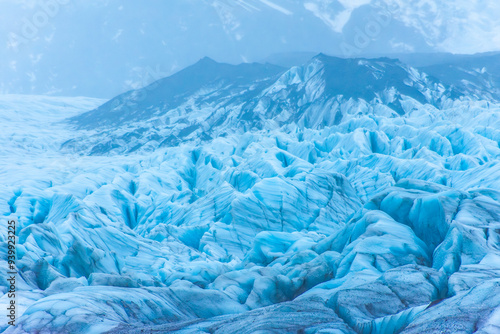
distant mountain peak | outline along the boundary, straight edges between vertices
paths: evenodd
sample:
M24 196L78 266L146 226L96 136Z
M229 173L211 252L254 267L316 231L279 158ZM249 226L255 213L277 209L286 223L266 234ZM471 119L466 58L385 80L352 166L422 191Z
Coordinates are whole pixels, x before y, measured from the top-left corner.
M219 64L218 62L211 58L207 56L206 56L202 58L195 64L203 64L201 65L208 64Z

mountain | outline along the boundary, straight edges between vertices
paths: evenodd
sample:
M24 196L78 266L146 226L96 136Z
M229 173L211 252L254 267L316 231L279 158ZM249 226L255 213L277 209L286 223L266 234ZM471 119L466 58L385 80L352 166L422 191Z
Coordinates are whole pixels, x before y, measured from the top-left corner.
M288 68L260 63L229 65L206 58L189 67L141 89L129 91L107 102L97 99L16 95L0 96L3 131L0 137L0 150L5 158L0 160L0 211L4 221L16 219L16 292L17 318L15 327L9 326L6 317L0 318L0 331L7 333L259 333L496 333L500 328L500 104L486 84L473 86L462 84L477 63L451 62L434 76L394 59L343 59L320 54L301 65ZM1 224L0 299L5 306L9 302L7 224ZM483 82L495 62L491 62L475 82ZM417 65L424 67L438 65L431 59Z
M486 91L489 99L499 101L500 99L500 53L490 53L471 56L464 56L454 55L440 61L424 66L418 67L423 71L432 75L438 78L443 82L450 85L454 85L459 89L468 90L471 95L479 96L484 95Z
M115 126L126 123L150 118L155 114L177 108L195 98L195 104L209 104L214 101L236 95L241 100L253 99L253 92L259 92L259 87L265 86L267 82L277 78L286 69L271 65L251 64L231 65L218 63L208 58L204 58L195 64L169 77L158 81L138 90L127 92L111 100L95 110L74 118L73 121L77 123L80 128L93 128L105 126Z
M404 2L393 0L306 0L173 0L169 1L151 0L146 4L137 2L82 0L63 1L59 0L29 1L1 0L0 12L5 14L0 22L0 93L21 94L46 94L66 96L89 96L101 98L110 98L124 91L141 87L179 70L207 55L218 61L232 64L260 61L272 54L296 52L323 53L344 57L364 57L376 53L391 57L396 53L434 52L471 53L497 51L500 44L498 16L500 9L496 1L490 0L480 2L457 0L451 4L435 0Z
M461 90L465 90L471 93L475 90L480 94L489 94L488 98L498 100L499 98L498 88L500 84L498 63L500 63L500 53L496 52L490 52L471 55L465 55L446 53L397 53L391 54L391 58L400 60L401 62L417 69L438 79L447 85L457 85L457 89ZM283 53L270 56L261 61L286 67L299 66L309 61L314 55L305 52L301 53L295 53ZM367 54L365 58L372 59L382 58L383 54Z
M301 66L286 69L275 65L253 64L230 65L219 63L206 58L168 78L162 79L144 88L122 94L96 109L72 118L71 123L82 129L98 131L87 139L75 139L64 144L64 149L90 152L94 154L106 154L112 151L129 152L137 150L146 145L150 148L176 145L187 140L207 140L231 133L242 133L251 129L276 129L282 126L294 124L302 128L319 129L323 127L337 125L343 120L353 117L353 110L365 114L375 112L393 117L404 115L417 106L427 104L440 108L469 92L465 88L460 91L398 61L386 58L374 59L343 59L320 54Z

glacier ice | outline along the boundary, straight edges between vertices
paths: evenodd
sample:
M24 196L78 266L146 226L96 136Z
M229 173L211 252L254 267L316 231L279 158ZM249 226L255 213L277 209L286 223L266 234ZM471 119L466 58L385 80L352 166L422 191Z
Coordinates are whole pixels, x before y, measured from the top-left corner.
M356 96L347 85L342 96L335 94L338 82L324 81L325 73L336 67L322 55L303 67L296 67L278 75L265 69L256 77L214 90L193 89L192 96L170 110L114 128L105 125L69 130L63 121L72 116L83 117L82 112L101 106L103 101L94 99L0 96L6 131L0 134L2 155L10 159L0 161L2 180L0 209L4 218L18 217L19 323L11 328L0 318L0 329L6 333L59 332L84 333L134 333L143 330L184 333L263 333L267 332L340 333L440 333L444 331L490 333L500 330L499 312L500 242L500 105L467 98L451 98L425 76L390 62L348 64L352 71L361 66L360 78L366 78L388 66L390 78L396 76L395 88L374 90L378 95ZM0 270L1 306L6 304L5 225L0 232ZM246 106L238 95L257 79L261 88L245 93ZM400 86L399 80L414 78L412 90ZM171 135L177 145L159 145ZM29 111L20 119L16 118L18 108ZM212 138L196 137L205 130ZM206 66L219 66L205 59Z

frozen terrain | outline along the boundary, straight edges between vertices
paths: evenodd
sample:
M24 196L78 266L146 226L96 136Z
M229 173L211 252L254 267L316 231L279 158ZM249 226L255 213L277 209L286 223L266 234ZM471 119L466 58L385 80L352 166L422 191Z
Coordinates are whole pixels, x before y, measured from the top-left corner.
M18 218L18 326L8 328L5 317L0 317L0 330L9 333L382 333L500 333L500 106L497 102L495 80L485 74L470 85L464 84L463 69L445 73L448 80L430 76L393 59L340 59L319 55L302 66L290 68L259 64L225 65L206 58L189 68L142 89L128 92L108 102L97 99L0 96L2 131L0 135L0 212L4 219ZM1 309L7 304L6 226L0 225L0 269Z

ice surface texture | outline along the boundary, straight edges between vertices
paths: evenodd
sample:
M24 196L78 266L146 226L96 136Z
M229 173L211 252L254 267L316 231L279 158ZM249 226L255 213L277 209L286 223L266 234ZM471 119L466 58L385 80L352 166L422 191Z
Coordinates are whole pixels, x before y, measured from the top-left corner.
M198 333L489 333L500 332L500 107L492 101L467 96L393 60L339 60L320 55L304 66L286 69L254 64L236 68L203 59L191 76L207 71L202 82L162 95L158 84L133 108L112 101L86 114L81 113L103 104L98 100L0 97L0 103L8 132L3 132L1 151L7 158L0 163L2 182L0 209L3 217L18 217L19 322L16 328L0 327L8 333L138 333L142 330L157 332ZM0 235L2 257L0 262L1 304L6 304L5 224ZM80 128L70 131L63 120L70 117ZM20 110L25 110L22 128L14 128ZM209 74L223 66L228 71L215 78ZM350 74L356 78L356 83L338 83ZM134 91L118 98L121 102L134 97ZM170 137L179 143L160 144Z

